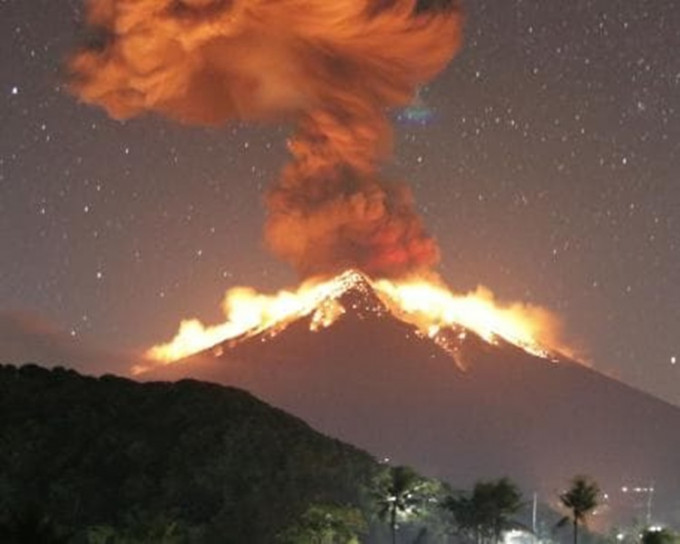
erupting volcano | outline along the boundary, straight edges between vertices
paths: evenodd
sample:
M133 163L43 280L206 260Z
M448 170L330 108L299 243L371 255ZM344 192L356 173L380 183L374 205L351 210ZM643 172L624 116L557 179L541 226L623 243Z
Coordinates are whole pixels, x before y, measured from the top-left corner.
M456 296L442 285L427 280L372 280L357 271L351 270L326 281L309 281L295 292L282 291L274 295L259 294L248 288L234 288L227 292L222 305L228 320L221 324L207 327L197 320L184 320L176 337L170 342L151 348L147 353L149 358L165 363L169 363L201 351L227 340L235 343L260 334L271 336L277 334L292 322L304 318L309 318L309 329L313 331L329 326L349 310L356 310L355 302L342 302L348 293L358 291L370 294L370 309L375 312L388 314L412 326L419 335L430 338L450 355L460 367L464 365L459 353L459 343L471 331L490 343L508 342L541 357L554 359L568 348L559 344L557 319L545 310L527 305L513 304L504 306L496 304L491 293L482 288L465 296ZM146 369L139 366L138 373Z
M117 119L152 111L186 123L219 124L233 119L295 122L296 130L288 145L293 158L266 196L267 213L266 239L273 252L292 264L305 281L301 288L267 297L246 289L230 290L224 303L227 322L207 329L196 320L184 322L175 341L148 351L152 358L170 362L225 340L279 326L314 310L313 328L330 324L341 310L334 301L339 293L360 276L345 270L357 270L376 279L365 279L390 311L448 350L455 351L449 338L456 327L471 329L490 341L498 336L536 354L564 349L557 340L555 319L542 309L521 305L495 307L491 293L485 290L462 297L451 294L433 270L441 250L424 228L406 185L382 178L378 166L391 150L391 130L387 119L388 109L407 105L420 86L441 71L460 45L461 12L455 0L288 0L273 2L258 0L90 0L87 21L93 32L93 41L71 58L72 89L85 101L101 105Z
M228 291L224 304L226 322L208 328L196 320L184 322L175 340L148 350L153 362L136 369L149 378L199 377L242 387L301 417L326 433L459 484L508 473L526 487L551 493L575 472L591 472L609 490L631 482L658 482L658 494L672 510L678 482L676 451L680 411L565 358L556 319L543 309L520 304L498 305L487 289L465 296L453 295L434 271L441 250L425 229L407 186L383 177L379 167L391 151L390 109L407 106L418 89L443 69L461 44L461 10L454 0L88 0L88 42L70 60L71 88L85 102L100 105L119 120L151 112L185 123L216 125L235 120L287 123L295 127L288 147L293 158L267 192L265 238L270 249L295 268L303 282L299 288L269 296L245 287Z
M183 321L176 339L148 350L149 359L166 364L215 347L217 354L255 338L269 338L300 325L319 333L357 311L356 292L368 294L373 311L398 324L398 329L427 343L437 356L444 355L449 369L467 366L463 347L469 334L490 344L511 344L543 359L555 359L567 349L559 340L557 319L545 310L524 304L497 305L491 292L482 288L468 295L453 295L434 270L441 250L425 229L407 186L382 177L379 164L391 153L390 109L406 106L419 88L444 68L460 46L462 13L456 0L233 0L89 0L87 15L91 41L71 58L71 89L84 101L102 106L116 119L153 112L186 123L215 125L234 120L294 123L295 131L288 143L292 159L266 194L267 219L264 236L272 251L295 267L303 281L299 288L263 296L249 288L231 289L223 302L226 322L208 327L196 320ZM141 372L158 365L151 364L134 369Z

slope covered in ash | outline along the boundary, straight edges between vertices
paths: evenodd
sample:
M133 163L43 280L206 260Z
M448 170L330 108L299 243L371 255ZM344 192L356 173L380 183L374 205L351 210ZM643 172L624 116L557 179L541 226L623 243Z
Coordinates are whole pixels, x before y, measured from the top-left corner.
M19 368L0 365L0 542L12 542L18 531L33 531L21 542L58 541L37 539L37 529L59 533L75 542L84 542L86 530L98 532L101 542L202 542L271 544L279 531L294 522L310 503L358 504L360 490L376 471L377 464L368 454L317 433L300 420L267 405L241 390L192 381L142 384L108 375L97 379L59 368L48 370L31 364Z
M667 517L680 511L680 409L566 359L547 360L504 342L488 343L469 331L450 330L447 350L392 315L366 282L359 282L338 297L346 312L329 327L309 331L315 315L307 315L275 331L264 331L256 335L227 342L201 354L158 370L156 376L175 378L193 376L245 388L260 397L303 418L318 429L397 462L411 464L421 470L461 486L477 479L508 475L516 479L528 491L537 491L546 498L554 495L574 473L587 473L596 478L610 495L623 486L655 484L654 513Z

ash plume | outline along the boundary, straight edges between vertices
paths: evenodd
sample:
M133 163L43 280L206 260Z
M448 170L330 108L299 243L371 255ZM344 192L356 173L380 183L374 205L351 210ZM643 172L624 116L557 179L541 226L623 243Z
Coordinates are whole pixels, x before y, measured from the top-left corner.
M266 195L267 214L266 241L274 253L291 263L303 277L330 274L351 266L377 276L392 277L429 269L439 260L437 243L426 233L407 186L382 179L377 167L391 151L391 131L385 110L408 104L417 86L434 77L452 57L460 42L461 12L455 0L88 0L86 24L92 39L70 59L71 88L83 101L103 106L113 118L124 119L151 111L185 123L214 125L236 119L250 121L292 121L297 128L288 143L293 158Z

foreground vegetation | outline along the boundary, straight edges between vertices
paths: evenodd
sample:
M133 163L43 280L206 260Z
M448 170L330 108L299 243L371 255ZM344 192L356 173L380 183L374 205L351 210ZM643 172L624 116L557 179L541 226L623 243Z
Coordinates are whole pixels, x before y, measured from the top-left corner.
M520 530L531 544L556 539L561 526L570 527L574 544L593 538L582 530L601 498L596 482L578 475L558 497L566 514L561 520L554 512L548 528L532 536L522 513L527 506L517 486L507 478L477 482L471 490L453 490L441 482L423 477L408 467L381 465L364 452L317 433L300 420L267 405L241 390L193 381L142 384L109 375L98 379L60 368L49 370L33 365L0 367L0 543L5 544L182 544L186 543L257 544L326 544L439 543L498 544L511 531ZM627 544L679 544L672 531L641 528ZM622 542L615 534L611 542Z
M303 422L265 404L243 391L193 381L142 384L116 377L90 378L65 369L47 370L34 365L20 367L0 366L0 523L6 531L0 542L9 542L8 532L27 534L35 528L34 540L142 542L273 543L277 534L301 516L311 503L359 506L361 492L379 470L379 465L366 453L315 432Z

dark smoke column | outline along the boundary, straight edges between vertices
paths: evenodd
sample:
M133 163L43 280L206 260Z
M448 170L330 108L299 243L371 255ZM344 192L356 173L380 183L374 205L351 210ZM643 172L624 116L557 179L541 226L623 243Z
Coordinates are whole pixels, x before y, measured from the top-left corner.
M348 267L356 267L375 276L392 277L430 269L440 256L436 242L426 233L407 187L380 179L377 166L391 151L391 133L385 110L408 103L417 86L431 79L445 66L459 46L461 15L456 1L445 0L89 0L87 8L91 42L71 58L72 88L84 101L103 106L114 118L125 118L152 111L186 123L217 124L234 119L268 121L293 120L298 126L288 145L294 158L267 194L266 238L271 249L305 276L331 274Z

